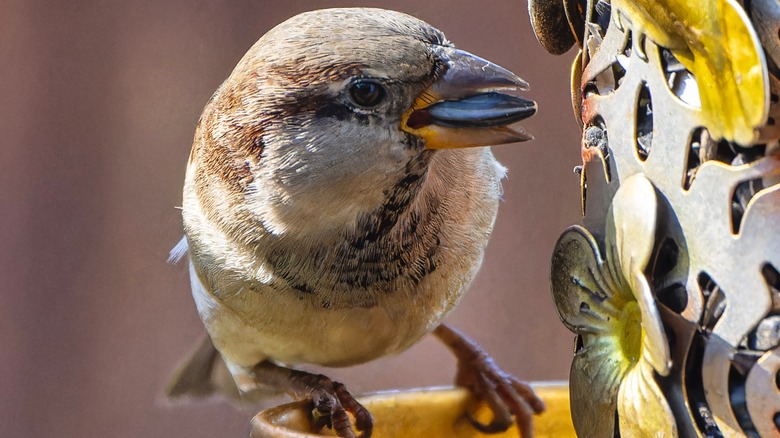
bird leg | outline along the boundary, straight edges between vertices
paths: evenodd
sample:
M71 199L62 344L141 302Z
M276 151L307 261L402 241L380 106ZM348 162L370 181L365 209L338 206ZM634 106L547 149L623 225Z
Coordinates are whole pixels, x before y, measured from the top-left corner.
M335 430L338 436L345 438L355 438L355 434L349 417L348 412L354 416L356 430L361 431L360 438L369 438L372 432L373 424L373 418L368 410L361 405L347 390L343 384L336 382L321 374L315 374L283 367L268 361L263 361L252 369L253 378L264 384L284 391L299 400L307 399L311 400L310 420L314 429L318 430L325 426Z
M494 414L493 420L488 424L481 423L467 413L466 417L474 427L484 433L496 433L506 431L512 424L512 416L514 416L522 436L528 438L533 436L532 415L542 413L545 408L544 403L527 383L523 382L501 370L481 347L461 333L441 323L433 332L451 350L458 360L458 369L455 381L457 385L465 387L478 399L486 402Z

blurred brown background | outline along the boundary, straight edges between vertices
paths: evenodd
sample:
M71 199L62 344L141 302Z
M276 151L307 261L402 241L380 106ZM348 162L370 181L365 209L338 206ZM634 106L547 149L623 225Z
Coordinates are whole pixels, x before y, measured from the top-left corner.
M565 226L579 221L578 179L571 170L578 161L578 130L569 107L568 72L572 56L554 57L544 52L532 34L524 0L458 1L447 0L343 1L221 1L197 4L180 1L82 1L2 0L0 10L0 285L0 437L94 437L247 436L249 415L222 401L169 407L160 396L170 374L204 332L193 306L185 267L165 264L167 253L182 235L177 207L194 126L205 102L246 50L268 29L294 14L314 8L355 5L378 6L408 12L441 28L458 46L518 72L533 85L530 95L540 103L540 113L523 125L538 138L534 142L495 148L498 157L510 170L497 225L479 279L449 321L478 340L505 369L529 380L566 379L573 338L559 323L548 290L548 265L554 242ZM454 361L440 344L428 339L400 356L345 370L327 371L357 392L400 387L449 384L454 374Z

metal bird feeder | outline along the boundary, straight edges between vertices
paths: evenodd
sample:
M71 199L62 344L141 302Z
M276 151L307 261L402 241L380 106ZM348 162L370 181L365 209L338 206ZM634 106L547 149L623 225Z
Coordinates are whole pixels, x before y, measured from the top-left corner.
M579 436L780 436L780 194L779 104L780 4L776 1L597 0L531 1L532 22L540 43L552 53L563 53L575 43L580 47L572 68L572 107L582 130L580 175L584 226L573 225L560 236L552 258L552 294L562 322L577 336L570 376L572 420Z

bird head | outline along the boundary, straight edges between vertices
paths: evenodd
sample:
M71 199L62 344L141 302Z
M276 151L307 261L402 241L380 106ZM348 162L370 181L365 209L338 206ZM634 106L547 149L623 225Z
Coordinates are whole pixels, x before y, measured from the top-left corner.
M272 233L279 234L319 221L319 227L341 226L381 204L389 192L414 167L425 166L430 155L446 148L447 153L471 153L469 147L501 144L532 139L520 128L508 126L536 113L536 103L516 95L529 87L526 82L506 69L453 46L441 32L426 23L405 14L378 9L321 9L298 15L273 28L252 47L207 104L199 124L190 164L195 193L204 193L219 207L242 208ZM231 194L223 197L223 189Z

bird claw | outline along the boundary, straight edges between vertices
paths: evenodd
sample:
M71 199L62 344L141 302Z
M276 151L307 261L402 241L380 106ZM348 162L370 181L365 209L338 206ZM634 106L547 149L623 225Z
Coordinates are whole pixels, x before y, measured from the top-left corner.
M340 438L370 438L373 427L373 418L369 411L358 402L349 392L343 384L334 381L323 375L292 369L277 365L269 361L263 361L252 369L251 378L256 382L262 382L264 386L275 388L286 392L299 400L310 400L309 420L315 432L326 426L335 431ZM354 422L354 428L360 431L360 436L356 437L352 421L347 413L353 414Z
M478 345L461 334L441 324L434 333L448 345L458 359L458 370L455 383L468 389L477 400L484 401L494 414L493 420L487 424L482 423L466 412L466 418L475 428L484 433L497 433L505 431L512 425L514 418L523 437L528 438L533 436L533 415L542 413L545 408L544 402L539 398L528 384L505 372Z
M468 388L477 399L485 401L495 416L490 423L486 424L480 422L467 413L467 418L474 427L484 433L497 433L505 431L512 425L514 416L522 436L527 438L533 436L533 414L538 414L544 411L545 407L544 402L537 396L529 385L510 375L501 370L489 356L482 354L477 356L472 360L459 363L459 371L456 380L456 384Z
M361 432L358 438L369 438L372 432L373 424L373 418L368 410L359 403L347 390L343 384L333 381L322 375L309 375L315 379L308 383L312 405L310 421L315 430L327 427L336 431L337 435L343 438L356 438L353 428L352 423L347 413L351 413L354 417L354 427Z

